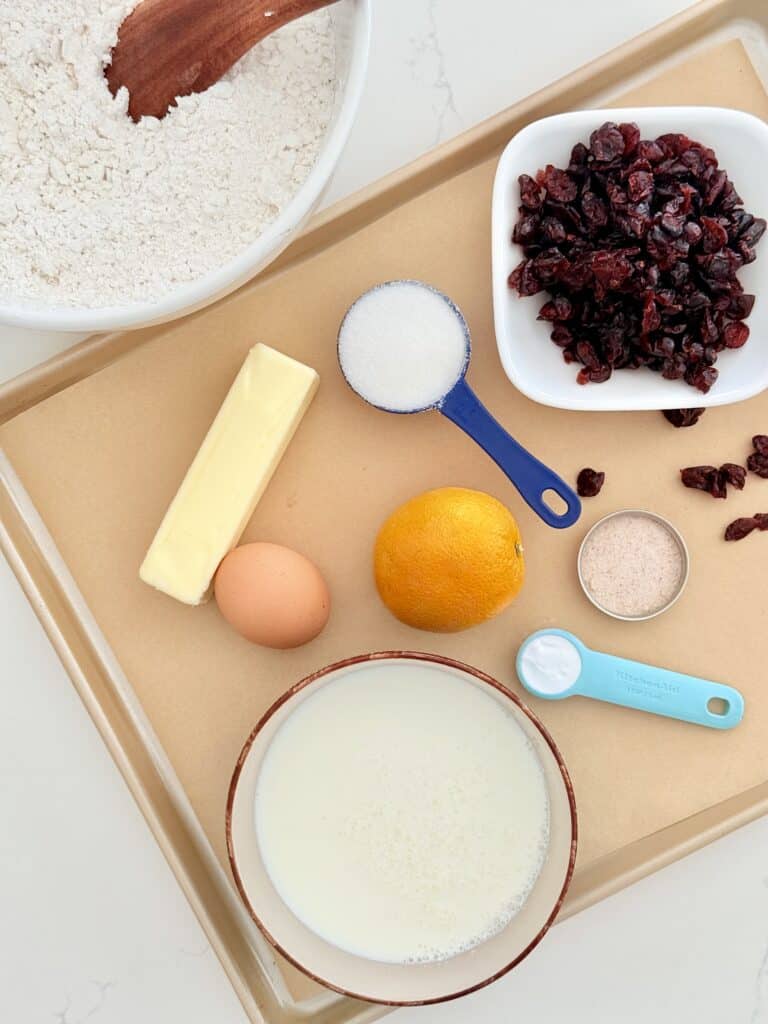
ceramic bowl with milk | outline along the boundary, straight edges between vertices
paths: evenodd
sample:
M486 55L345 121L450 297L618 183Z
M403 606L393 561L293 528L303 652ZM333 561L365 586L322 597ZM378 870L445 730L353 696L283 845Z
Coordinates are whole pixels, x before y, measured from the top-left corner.
M333 665L301 681L276 702L257 725L243 748L231 782L227 811L227 844L234 878L250 914L274 946L304 972L329 988L369 1001L400 1005L436 1002L459 996L488 984L513 967L541 940L560 908L573 872L576 847L576 813L571 783L559 753L545 729L509 690L476 669L433 655L393 652L363 656Z

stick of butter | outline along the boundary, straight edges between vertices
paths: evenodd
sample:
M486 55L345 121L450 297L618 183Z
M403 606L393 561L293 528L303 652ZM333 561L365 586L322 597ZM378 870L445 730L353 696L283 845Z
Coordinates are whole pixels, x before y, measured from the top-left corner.
M169 507L140 568L141 580L186 604L198 605L208 598L211 581L221 560L237 543L318 388L319 376L313 369L262 344L257 344L249 353L176 494Z

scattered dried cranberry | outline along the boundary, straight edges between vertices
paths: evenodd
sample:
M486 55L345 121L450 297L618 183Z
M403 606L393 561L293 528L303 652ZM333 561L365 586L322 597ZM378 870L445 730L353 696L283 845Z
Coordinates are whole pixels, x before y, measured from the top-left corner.
M730 485L739 490L743 490L746 480L746 470L742 467L732 463L725 463L719 468L708 465L684 468L680 471L682 483L687 487L704 491L714 497L723 499L727 497L727 486Z
M746 482L747 472L745 468L739 465L731 463L725 463L720 468L720 473L729 485L739 490L743 490Z
M591 468L584 468L579 473L577 479L577 491L580 497L593 497L599 494L603 486L605 479L605 473Z
M704 413L705 409L698 407L699 408L677 409L663 410L663 415L671 424L677 428L689 427L695 425Z
M685 487L702 490L715 496L725 497L725 493L717 493L723 489L718 488L718 471L716 467L712 466L696 466L684 468L680 471L682 483Z
M764 479L768 479L768 455L756 451L749 455L747 461L747 469Z
M768 479L768 435L755 435L752 439L754 451L747 459L747 467L750 471L763 478Z
M716 362L722 350L742 348L750 336L744 321L751 313L756 297L745 292L737 276L740 267L756 258L754 249L766 229L766 221L745 211L738 193L711 149L681 133L668 133L655 140L642 140L637 125L605 123L591 134L588 147L577 142L565 170L549 164L535 176L520 175L520 215L512 236L526 256L509 276L510 287L527 297L545 290L549 296L538 316L552 324L551 338L562 348L565 362L582 364L577 379L584 384L606 381L615 369L647 367L670 380L683 380L705 394L717 380Z
M735 541L742 540L755 530L768 531L768 513L758 513L751 517L738 518L727 526L725 533L725 541Z

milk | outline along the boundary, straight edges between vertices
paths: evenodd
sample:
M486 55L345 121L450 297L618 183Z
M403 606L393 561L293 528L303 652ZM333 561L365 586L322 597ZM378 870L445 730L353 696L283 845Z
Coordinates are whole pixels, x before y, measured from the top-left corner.
M255 822L259 845L269 876L282 899L306 926L339 948L368 959L396 963L444 960L476 945L502 929L523 904L542 867L548 845L549 811L546 784L536 753L510 711L485 687L440 667L413 661L365 665L328 682L300 704L274 735L261 768L255 799Z

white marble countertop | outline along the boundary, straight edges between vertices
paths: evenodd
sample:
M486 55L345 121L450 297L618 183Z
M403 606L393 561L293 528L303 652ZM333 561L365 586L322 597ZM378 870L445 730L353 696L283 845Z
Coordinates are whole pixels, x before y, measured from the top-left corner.
M245 1016L174 879L6 564L0 559L0 640L3 707L0 725L0 1019L11 1024L168 1024L245 1024ZM401 1024L516 1019L543 1024L566 1021L588 1024L768 1024L768 819L762 819L555 928L541 948L507 978L474 997L446 1006L398 1013ZM684 7L688 0L649 0L611 4L608 18L603 0L477 0L470 6L457 0L378 0L369 80L361 112L328 199L339 198ZM73 339L0 331L0 380L59 351Z

